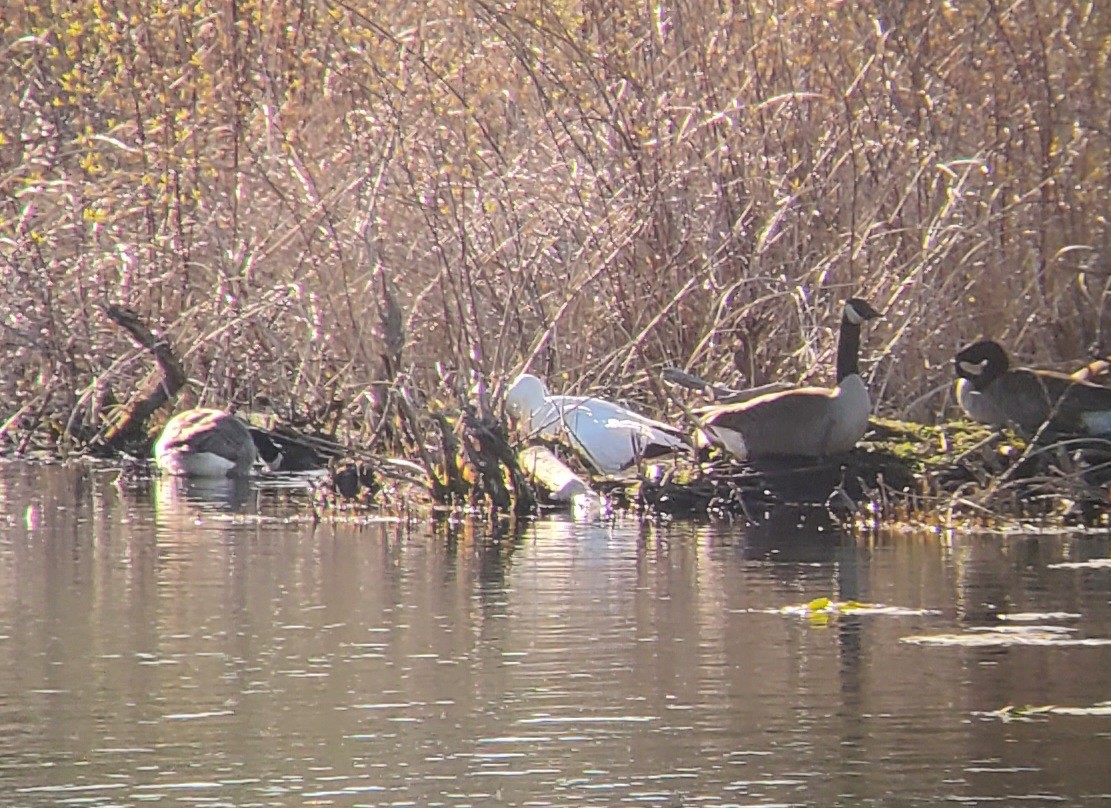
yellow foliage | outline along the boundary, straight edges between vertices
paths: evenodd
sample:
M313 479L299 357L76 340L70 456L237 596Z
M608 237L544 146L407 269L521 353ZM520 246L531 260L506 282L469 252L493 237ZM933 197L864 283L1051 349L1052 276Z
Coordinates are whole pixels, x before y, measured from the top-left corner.
M100 224L106 222L108 218L107 211L99 207L92 206L85 208L82 212L82 217L84 221L95 224Z
M259 306L279 289L302 285L324 302L315 310L273 302L282 317L300 317L339 346L337 385L364 382L379 298L365 266L378 262L398 274L417 376L428 376L445 344L457 353L459 370L498 374L526 359L542 360L574 386L586 379L643 394L645 369L681 362L732 382L737 373L726 334L754 332L752 369L808 374L832 352L832 337L813 305L859 288L895 300L906 313L876 357L886 406L921 401L942 410L948 351L960 336L1000 326L1039 351L1081 349L1105 324L1075 283L1111 236L1106 213L1109 155L1105 116L1107 10L1081 0L1036 4L719 3L699 0L675 7L622 0L521 0L515 3L361 1L353 3L45 0L8 4L0 18L0 183L19 203L5 210L4 243L54 245L57 276L86 245L87 223L110 221L120 240L92 258L105 291L121 285L118 252L129 256L133 286L168 323L227 313L198 304L222 283ZM236 336L282 367L270 376L309 386L322 372L286 373L290 354L312 367L329 351L300 332L270 336L268 321ZM1012 325L1014 301L1026 296L1052 340ZM955 315L935 302L970 299ZM113 200L111 205L81 206L76 199Z

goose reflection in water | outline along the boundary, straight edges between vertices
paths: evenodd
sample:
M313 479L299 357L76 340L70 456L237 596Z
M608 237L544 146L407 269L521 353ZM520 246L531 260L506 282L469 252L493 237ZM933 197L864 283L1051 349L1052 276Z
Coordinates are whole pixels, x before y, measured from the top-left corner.
M219 511L241 511L252 500L253 490L248 478L194 478L165 476L154 481L155 502L160 517L174 513L188 513L191 519L196 509Z
M747 525L738 533L737 549L744 560L759 560L777 563L804 563L811 564L831 562L838 558L838 551L847 535L844 527L838 523L825 506L776 506L760 514L760 518Z

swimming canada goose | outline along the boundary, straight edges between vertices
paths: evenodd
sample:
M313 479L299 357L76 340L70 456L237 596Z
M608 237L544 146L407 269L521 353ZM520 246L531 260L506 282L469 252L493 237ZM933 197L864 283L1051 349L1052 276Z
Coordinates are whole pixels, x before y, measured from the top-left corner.
M955 357L958 402L967 415L974 420L994 426L1014 425L1025 437L1030 438L1045 424L1050 433L1081 435L1102 435L1111 433L1111 389L1053 371L1011 367L1006 351L995 341L983 340L963 348Z
M196 408L181 412L168 421L154 446L156 465L169 475L194 477L235 477L248 475L259 455L248 426L237 417L221 410L204 408Z
M526 373L517 377L506 393L506 410L526 433L551 438L564 434L573 448L581 453L596 470L603 474L616 474L640 460L689 449L689 445L679 429L649 418L608 400L592 397L549 395L547 388L538 377Z
M802 387L767 394L746 401L709 407L700 411L700 437L718 445L739 459L748 460L775 457L822 457L849 451L865 433L871 410L871 402L866 385L859 374L858 363L861 323L882 316L865 299L853 298L845 301L841 321L836 362L837 384L834 388Z

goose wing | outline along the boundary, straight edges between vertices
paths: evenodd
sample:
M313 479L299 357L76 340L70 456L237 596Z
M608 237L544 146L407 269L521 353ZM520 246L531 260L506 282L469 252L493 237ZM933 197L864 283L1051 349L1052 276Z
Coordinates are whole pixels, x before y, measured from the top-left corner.
M190 452L195 454L210 453L237 462L242 461L253 462L255 457L254 442L246 425L233 415L217 410L193 410L177 416L167 426L167 432L159 442L164 449Z
M232 460L238 464L242 463L253 464L257 456L256 446L248 428L238 417L227 415L216 423L214 428L206 433L199 443L198 450L214 453Z
M821 456L829 452L841 451L847 424L838 407L839 393L837 388L805 387L761 396L746 402L711 407L702 411L700 421L703 430L739 456L751 458L765 456ZM723 434L723 430L740 436L739 442ZM853 435L849 445L859 439L859 435Z
M553 429L564 428L573 443L598 470L604 473L615 473L629 466L639 458L655 456L668 451L690 448L679 429L646 417L615 403L603 399L580 397L551 397L554 412L551 422Z
M1111 431L1111 389L1088 382L1075 380L1063 373L1019 369L1006 374L994 384L1002 384L1001 389L1006 397L1008 417L1031 435L1048 419L1050 429L1056 432L1079 434L1105 434Z
M770 393L745 401L706 407L695 411L703 424L739 429L765 423L770 418L797 423L802 419L823 415L837 394L837 389L820 387L801 387L789 390Z
M650 418L616 403L603 399L588 397L576 397L563 396L551 398L557 409L567 423L584 423L592 420L605 429L632 430L650 439L671 445L675 440L679 440L683 445L687 445L682 430L672 425Z
M205 433L213 428L213 423L226 414L216 410L202 409L197 408L185 411L174 416L167 422L159 438L158 444L167 449L180 449L189 447Z

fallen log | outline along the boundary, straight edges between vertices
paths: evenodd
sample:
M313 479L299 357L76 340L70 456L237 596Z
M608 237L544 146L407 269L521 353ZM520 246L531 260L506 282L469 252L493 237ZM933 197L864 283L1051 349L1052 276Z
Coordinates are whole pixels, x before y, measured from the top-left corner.
M712 402L719 404L728 404L746 401L770 393L791 389L794 385L782 382L772 382L761 386L744 389L737 389L711 383L701 377L670 366L661 372L661 379L667 383L697 391Z
M551 450L544 446L534 445L522 449L518 454L518 464L522 471L555 502L570 503L575 496L587 494L590 490L589 485L558 458Z

